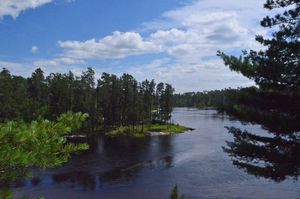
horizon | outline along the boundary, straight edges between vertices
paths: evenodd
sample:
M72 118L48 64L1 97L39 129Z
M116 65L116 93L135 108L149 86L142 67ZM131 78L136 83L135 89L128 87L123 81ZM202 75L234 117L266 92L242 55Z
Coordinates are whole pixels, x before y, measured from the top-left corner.
M96 73L97 80L102 72L119 75L126 73L133 75L139 81L146 79L169 83L174 87L177 93L193 92L252 86L254 82L235 72L230 71L216 55L217 49L238 56L242 50L257 49L261 48L255 40L255 34L266 35L270 34L259 25L262 17L271 13L262 7L265 0L258 0L252 1L246 5L242 0L233 1L227 0L222 2L205 0L147 1L140 2L136 0L125 2L112 1L108 2L73 0L27 0L22 2L0 2L0 28L1 32L0 67L9 69L12 74L28 77L37 68L41 68L47 75L53 72L65 73L70 70L77 76L88 67L92 67Z

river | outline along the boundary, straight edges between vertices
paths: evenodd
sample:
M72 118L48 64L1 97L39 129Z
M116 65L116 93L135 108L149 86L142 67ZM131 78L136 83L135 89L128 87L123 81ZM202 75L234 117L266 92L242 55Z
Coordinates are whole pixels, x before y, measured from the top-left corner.
M217 114L216 110L202 110L183 108L175 108L173 114L174 122L196 129L186 133L168 136L152 137L141 139L133 139L105 138L99 135L89 139L90 149L80 154L73 156L70 161L61 167L44 171L34 171L35 177L31 180L17 182L14 191L17 196L27 195L31 197L42 196L48 199L81 199L85 198L98 199L167 199L171 189L176 183L179 187L179 191L192 199L205 198L294 198L300 197L300 183L294 179L289 178L279 183L260 177L253 176L234 166L228 154L223 152L222 147L226 145L226 141L232 141L232 137L224 126L234 126L254 130L259 133L266 133L258 126L252 125L244 126L238 121L231 119L227 116Z

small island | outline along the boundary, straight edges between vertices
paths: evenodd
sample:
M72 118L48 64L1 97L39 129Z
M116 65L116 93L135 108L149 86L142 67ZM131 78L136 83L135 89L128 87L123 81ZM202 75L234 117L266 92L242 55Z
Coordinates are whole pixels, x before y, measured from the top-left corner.
M134 138L142 138L150 136L154 136L167 135L183 133L187 131L190 131L194 129L188 127L182 126L178 124L168 124L158 123L156 124L137 125L135 126L123 126L115 128L106 132L105 135L109 137L115 137L122 136Z

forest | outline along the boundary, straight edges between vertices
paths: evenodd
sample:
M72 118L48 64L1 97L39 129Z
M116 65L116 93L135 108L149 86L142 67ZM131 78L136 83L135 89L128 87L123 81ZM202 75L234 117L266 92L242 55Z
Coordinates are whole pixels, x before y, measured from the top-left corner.
M90 115L84 123L84 129L92 131L104 126L132 126L154 122L165 123L170 120L173 107L172 100L174 89L170 84L160 83L156 84L153 80L147 80L139 82L132 76L128 74L123 74L120 78L113 74L103 73L100 78L96 80L94 70L90 68L83 72L81 76L75 76L71 71L67 74L55 73L44 76L44 72L39 68L35 70L29 78L13 75L4 67L0 73L0 100L1 104L0 111L0 122L15 120L21 120L28 122L39 118L53 120L62 114L70 111L75 113L80 112Z

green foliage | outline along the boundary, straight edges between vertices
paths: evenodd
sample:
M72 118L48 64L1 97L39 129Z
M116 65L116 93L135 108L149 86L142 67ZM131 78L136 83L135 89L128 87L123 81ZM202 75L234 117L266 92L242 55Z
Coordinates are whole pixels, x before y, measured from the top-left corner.
M3 199L13 199L13 194L8 188L5 188L1 190L0 188L0 198Z
M261 21L261 25L268 28L271 27L275 30L270 38L265 38L257 35L256 40L266 47L265 50L257 51L243 52L243 56L235 57L219 52L219 55L230 69L239 73L255 81L258 87L244 88L229 96L230 103L222 108L229 114L236 117L244 122L260 125L271 134L269 135L263 135L231 127L227 130L233 135L234 141L227 142L227 146L222 149L231 156L233 160L233 164L251 174L264 177L278 182L284 180L290 176L297 178L300 174L299 144L300 120L300 42L300 6L299 1L287 0L267 0L264 7L268 9L284 8L285 11L272 17L267 16Z
M78 113L74 114L69 112L61 115L55 122L47 120L39 120L33 121L29 124L22 122L17 122L13 121L0 124L0 152L1 156L0 163L0 180L2 185L8 184L17 178L26 176L28 167L34 166L43 168L47 168L57 166L67 161L72 153L87 149L89 145L83 144L74 144L68 143L64 137L64 135L71 133L75 129L80 128L82 122L87 118L87 114Z
M257 85L259 85L261 89L267 89L285 91L299 92L300 82L300 66L299 61L300 53L299 48L300 50L300 25L299 21L300 11L300 6L298 1L288 0L268 0L265 5L266 8L271 9L275 9L283 6L286 10L282 14L278 14L273 17L266 16L261 22L261 26L269 28L270 26L276 30L272 35L272 38L265 38L259 35L255 37L258 42L266 47L266 50L248 52L244 51L242 56L238 57L230 56L220 52L218 54L224 61L225 64L229 66L230 69L239 73L255 81Z
M174 124L152 124L148 123L150 124L132 126L124 126L115 128L106 132L106 135L110 137L123 136L127 136L135 138L142 138L149 135L149 132L160 132L173 134L174 133L182 133L186 131L191 130L191 128L186 127Z
M258 87L247 88L239 90L229 97L230 104L223 107L227 113L242 119L243 121L261 124L264 128L278 135L283 134L292 134L300 130L298 122L300 118L300 110L299 106L300 92L300 39L300 23L299 19L300 13L300 6L297 1L285 0L268 0L265 4L265 8L272 9L283 7L288 9L281 14L278 14L273 17L266 16L261 22L262 27L273 27L276 31L272 33L272 38L265 38L257 35L256 40L263 45L267 47L265 51L252 51L248 52L244 51L242 56L238 57L230 56L220 52L219 55L231 69L255 81Z

